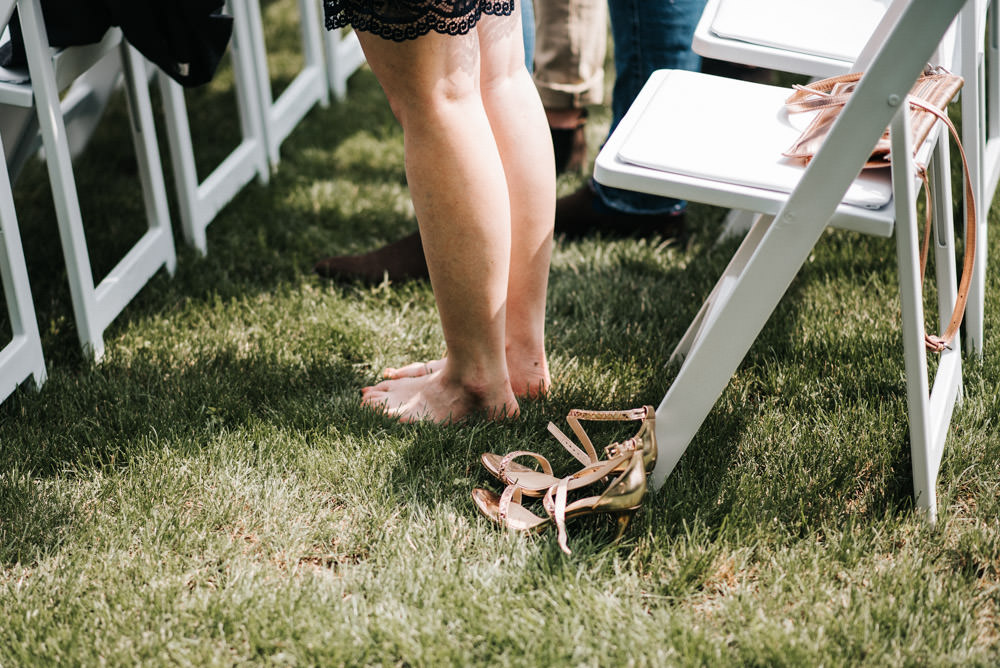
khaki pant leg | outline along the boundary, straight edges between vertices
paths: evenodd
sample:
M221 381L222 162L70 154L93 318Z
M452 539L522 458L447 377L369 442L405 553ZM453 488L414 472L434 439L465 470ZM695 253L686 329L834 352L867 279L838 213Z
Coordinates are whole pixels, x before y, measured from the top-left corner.
M534 79L544 106L548 109L581 108L589 104L601 104L604 97L604 62L606 54L608 27L607 0L536 0L534 5L536 24L536 45Z

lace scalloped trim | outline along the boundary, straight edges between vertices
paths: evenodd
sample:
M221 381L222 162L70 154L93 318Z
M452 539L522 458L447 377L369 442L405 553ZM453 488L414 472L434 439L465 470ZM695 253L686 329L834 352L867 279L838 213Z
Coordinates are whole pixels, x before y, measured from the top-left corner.
M324 0L325 24L329 30L350 26L357 30L371 33L382 38L398 42L414 39L433 31L447 35L463 35L474 29L482 14L508 16L514 12L515 0Z

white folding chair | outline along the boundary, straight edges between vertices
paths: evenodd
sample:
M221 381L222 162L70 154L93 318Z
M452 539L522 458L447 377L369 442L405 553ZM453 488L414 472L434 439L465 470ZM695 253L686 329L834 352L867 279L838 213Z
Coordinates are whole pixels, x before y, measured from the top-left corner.
M952 412L961 395L962 357L958 345L941 353L932 391L928 379L915 218L916 181L910 159L894 159L890 177L867 176L854 180L876 141L891 121L892 155L910 156L906 95L965 0L909 0L898 16L887 17L887 35L821 150L805 169L789 166L780 156L799 132L782 113L782 103L791 90L685 72L655 72L597 158L594 179L606 185L761 213L673 354L682 366L657 410L657 435L660 451L652 482L658 488L674 467L828 224L884 237L896 233L910 437L916 503L933 522L936 516L935 482ZM957 287L950 207L941 205L950 189L946 171L935 183L935 257L940 317L947 318L955 303ZM935 143L935 160L946 158L943 140ZM891 188L891 201L875 209L886 188Z
M0 105L36 108L67 270L75 317L81 344L95 359L101 359L104 350L103 331L162 265L172 274L176 263L165 188L142 57L123 40L118 29L109 30L99 44L56 50L50 49L38 0L5 1L1 15L5 26L16 3L19 12L28 62L29 83L0 83ZM86 243L60 95L74 80L115 48L120 51L131 120L130 125L138 163L141 187L149 225L148 229L104 279L95 285Z
M241 131L241 140L234 150L202 180L198 175L185 97L182 86L161 72L157 74L163 99L167 134L183 232L186 242L204 255L207 251L206 229L223 207L229 202L256 176L261 183L267 183L270 175L266 142L252 47L253 43L247 11L235 11L230 50L238 115Z
M256 0L241 0L232 4L234 15L243 14L249 25L252 44L252 55L257 74L257 85L264 131L271 165L276 166L280 159L280 145L308 112L317 104L326 107L329 103L329 87L326 77L321 35L323 28L316 0L298 0L300 30L303 49L304 66L275 101L273 96L260 2Z
M46 373L39 332L32 302L26 267L18 229L9 177L4 156L0 151L0 278L3 284L4 294L11 326L12 338L0 351L0 402L7 398L21 383L31 377L36 388L40 388L46 377Z
M326 66L330 89L337 100L342 101L346 98L348 78L365 62L365 57L357 37L353 30L343 29L324 31L326 51Z
M897 0L841 0L833 4L827 0L709 0L694 34L693 47L699 54L711 58L816 77L835 76L852 70L855 60L868 62L874 54L862 49L887 11L899 11L902 6ZM988 256L986 240L987 216L1000 174L1000 87L1000 58L996 45L998 20L993 0L975 0L964 7L959 17L960 29L949 34L953 43L942 46L940 62L963 76L967 82L962 94L962 141L967 153L978 210L977 256L966 312L965 326L967 350L982 355L985 277ZM728 220L727 235L747 226L747 218L736 213Z

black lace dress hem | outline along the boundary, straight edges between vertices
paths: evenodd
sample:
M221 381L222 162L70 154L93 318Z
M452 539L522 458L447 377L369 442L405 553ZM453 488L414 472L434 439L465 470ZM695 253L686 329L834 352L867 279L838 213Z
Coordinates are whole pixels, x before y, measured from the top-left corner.
M326 29L331 30L349 26L359 31L368 32L385 39L398 42L414 39L433 31L446 35L461 35L473 30L483 14L503 16L511 16L515 7L515 0L323 0Z

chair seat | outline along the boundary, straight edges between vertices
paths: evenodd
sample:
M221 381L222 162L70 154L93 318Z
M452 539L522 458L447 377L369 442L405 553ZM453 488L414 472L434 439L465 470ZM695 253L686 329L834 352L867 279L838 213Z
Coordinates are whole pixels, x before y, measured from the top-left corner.
M724 2L719 5L710 26L712 34L724 38L839 61L846 67L855 61L890 4L890 0L840 0L833 2L826 0L746 0L738 2Z
M780 154L789 147L809 120L809 114L786 115L783 105L790 89L675 70L655 71L597 158L594 174L597 182L612 186L773 215L777 213L799 181L805 169ZM896 216L891 197L891 177L888 170L867 170L855 182L830 224L837 227L885 237L891 236ZM734 101L738 101L739 114L733 114Z

